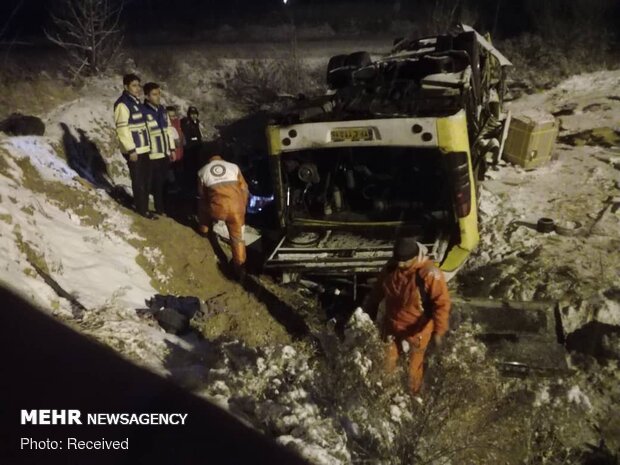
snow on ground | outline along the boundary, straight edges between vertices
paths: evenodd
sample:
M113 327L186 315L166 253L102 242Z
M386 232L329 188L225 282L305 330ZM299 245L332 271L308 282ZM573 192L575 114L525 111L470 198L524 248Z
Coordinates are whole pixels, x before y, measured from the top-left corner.
M210 366L204 383L198 392L275 438L280 443L292 448L315 464L381 463L386 464L404 464L402 454L415 454L419 457L431 457L441 449L447 456L454 452L454 441L467 436L475 422L464 424L462 430L454 436L442 429L454 428L462 416L476 416L473 408L465 402L454 403L460 392L475 392L482 399L488 386L499 385L495 369L485 361L485 347L473 338L472 330L464 325L458 336L450 340L441 356L441 362L432 356L428 371L429 390L422 405L411 399L401 378L402 370L394 377L385 377L383 356L385 347L380 340L376 326L364 312L358 309L350 319L341 338L336 335L333 325L327 324L324 332L318 335L320 343L318 348L302 343L280 347L249 349L237 343L231 343L221 346L215 363ZM459 389L454 380L467 377L470 389ZM450 386L432 394L439 379ZM455 415L448 421L437 421L449 412ZM481 437L490 432L480 431Z
M103 157L108 167L108 173L113 181L122 185L130 185L128 173L125 162L120 154L115 136L112 117L113 109L113 104L122 90L122 86L117 79L107 78L93 78L77 99L63 103L43 117L46 127L46 137L57 144L66 159L70 157L79 158L84 156L85 147L89 141L94 143L95 152Z
M150 283L150 278L136 262L137 250L126 241L136 236L130 229L131 219L112 202L102 190L95 190L78 181L76 175L57 154L46 138L36 137L0 138L0 147L5 165L0 176L0 281L43 308L48 309L65 321L113 346L122 347L124 355L155 370L163 370L162 364L165 357L167 336L158 326L145 324L136 314L135 309L145 307L144 301L155 293ZM81 320L77 321L68 300L58 296L36 271L34 265L46 273L87 309ZM62 197L45 195L46 188L71 197L80 195L84 203L80 204L71 199L65 204ZM101 221L93 223L94 214Z
M3 237L11 238L15 229L19 227L23 240L29 243L39 251L50 269L59 272L53 276L63 287L73 294L88 308L103 306L113 295L119 304L138 306L142 304L145 297L153 293L148 276L135 262L136 251L122 238L132 236L129 226L130 220L116 209L106 204L105 192L92 190L93 200L99 201L98 210L105 215L105 221L94 227L83 226L79 214L70 210L63 210L43 196L20 188L19 180L24 174L14 160L28 159L47 181L59 181L76 189L85 188L74 179L75 175L54 153L52 147L35 137L19 137L5 141L2 145L11 156L7 159L18 182L8 183L3 182L0 186L2 197L2 211L16 220L13 224L3 223ZM13 285L18 285L23 272L13 278ZM31 208L32 214L23 215L25 208Z
M465 293L521 300L546 299L561 300L564 306L566 330L570 332L592 319L610 324L620 324L620 306L615 290L620 289L618 266L620 262L620 211L613 213L609 207L595 226L594 221L607 205L607 197L620 195L620 173L614 165L605 161L609 157L618 156L620 148L613 143L614 131L620 131L620 101L613 99L620 83L620 73L607 71L589 75L575 76L551 91L526 97L512 103L511 108L514 113L535 107L555 112L570 105L574 113L560 116L561 130L555 153L557 159L534 171L526 171L513 165L503 165L497 172L491 171L481 190L481 244L460 277L461 290ZM571 226L582 225L577 236L565 236L554 233L540 235L533 227L540 217L549 217L560 223ZM610 128L611 143L594 139L569 145L571 135L595 128Z
M516 166L503 164L498 171L489 171L487 180L482 184L480 204L481 220L481 243L457 279L458 289L463 294L502 299L559 301L564 332L569 335L590 322L620 326L620 211L613 212L607 198L620 195L620 172L613 162L620 154L618 143L620 132L620 71L605 71L586 75L574 76L548 92L527 96L510 104L513 115L533 107L557 114L560 122L560 132L555 150L556 159L535 171L526 171ZM584 408L583 417L600 428L600 434L613 449L620 447L617 441L620 427L615 419L619 415L618 360L608 360L600 364L588 355L574 353L569 358L569 364L575 371L564 382L538 383L539 394L536 401L540 405L545 399L558 405L574 404ZM574 335L578 345L593 356L601 345L610 354L620 354L616 345L618 333L604 334L595 330ZM548 217L571 228L580 225L579 233L570 237L556 233L540 234L534 228L540 217ZM554 395L549 394L549 385L555 386Z

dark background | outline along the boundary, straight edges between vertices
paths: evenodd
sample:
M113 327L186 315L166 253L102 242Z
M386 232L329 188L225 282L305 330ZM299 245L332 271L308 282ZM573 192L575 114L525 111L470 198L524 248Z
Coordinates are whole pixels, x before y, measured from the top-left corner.
M289 16L281 0L125 0L123 22L127 29L127 39L131 41L136 35L164 30L177 32L179 37L192 37L207 29L216 29L224 25L236 27L252 24L270 26L287 23ZM614 0L505 0L461 0L462 9L475 13L477 24L471 24L484 32L493 30L501 38L508 38L527 32L544 33L545 26L540 23L541 16L551 17L562 23L570 22L581 23L586 20L583 15L594 10L603 11L605 23L593 25L594 33L599 33L605 41L610 33L617 38L617 26L620 22L620 1ZM328 24L337 33L350 30L352 25L356 23L361 33L374 33L389 32L391 23L396 20L416 21L426 16L435 8L448 8L458 2L443 0L360 1L326 0L290 0L288 8L294 13L298 24ZM11 41L30 41L43 38L43 28L49 25L49 12L59 7L61 0L3 0L0 4L0 40L4 42Z

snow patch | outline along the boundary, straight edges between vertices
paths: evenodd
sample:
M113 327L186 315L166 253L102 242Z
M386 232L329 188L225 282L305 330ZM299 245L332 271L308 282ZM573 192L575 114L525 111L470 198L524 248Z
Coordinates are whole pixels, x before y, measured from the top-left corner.
M23 136L19 137L12 137L3 142L3 147L15 157L21 159L28 158L44 179L52 181L58 180L70 184L75 185L73 178L77 176L76 172L67 166L66 162L56 154L46 138L34 136Z
M568 402L573 403L584 406L586 409L590 410L592 409L592 405L588 397L581 389L578 385L573 385L570 389L567 394L567 398Z
M9 155L5 157L17 182L0 175L0 230L0 282L32 301L36 305L78 326L82 330L116 348L122 353L152 369L165 371L163 364L167 348L164 341L167 336L154 322L148 323L139 319L134 310L145 307L145 300L156 293L150 284L150 278L136 262L137 250L126 241L134 235L131 231L131 219L100 191L95 191L74 180L75 174L57 154L46 139L37 137L12 137L3 139L2 145ZM92 201L92 208L102 214L105 219L99 224L89 225L70 209L66 210L43 194L29 190L18 180L24 175L15 160L27 158L44 180L61 182L69 189L83 191ZM75 322L70 303L56 294L33 267L33 259L38 266L87 309L79 322Z

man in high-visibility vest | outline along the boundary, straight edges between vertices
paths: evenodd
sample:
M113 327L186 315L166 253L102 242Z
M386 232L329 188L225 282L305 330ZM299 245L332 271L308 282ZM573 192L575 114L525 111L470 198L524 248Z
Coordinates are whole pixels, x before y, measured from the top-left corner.
M164 196L169 164L174 154L175 145L173 129L166 111L161 102L161 89L159 85L152 82L144 84L144 91L145 97L144 106L144 110L151 148L150 157L152 167L151 184L150 192L153 194L154 204L156 214L161 215L165 215L165 207Z
M249 194L248 186L239 168L236 164L222 160L221 156L216 155L211 157L209 163L198 172L199 205L198 210L200 226L200 230L204 235L208 232L213 220L221 220L225 222L228 230L234 265L237 272L242 273L244 264L246 260L246 252L244 238L245 215Z
M148 132L143 107L139 99L141 90L140 79L136 74L128 74L123 77L124 90L122 94L114 104L114 115L117 137L121 147L121 151L128 164L131 179L135 208L140 215L150 219L156 218L148 210L148 200L150 185L151 168L149 155L150 147Z

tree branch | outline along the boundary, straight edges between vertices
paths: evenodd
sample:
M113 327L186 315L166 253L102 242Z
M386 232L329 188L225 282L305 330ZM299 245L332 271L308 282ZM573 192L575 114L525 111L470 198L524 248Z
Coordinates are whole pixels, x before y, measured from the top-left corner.
M45 35L51 42L67 50L70 60L69 69L76 77L81 74L87 74L92 75L103 71L115 57L122 45L123 37L120 23L124 6L124 0L115 1L101 0L63 0L61 7L57 12L50 15L56 31L51 32L46 30Z

